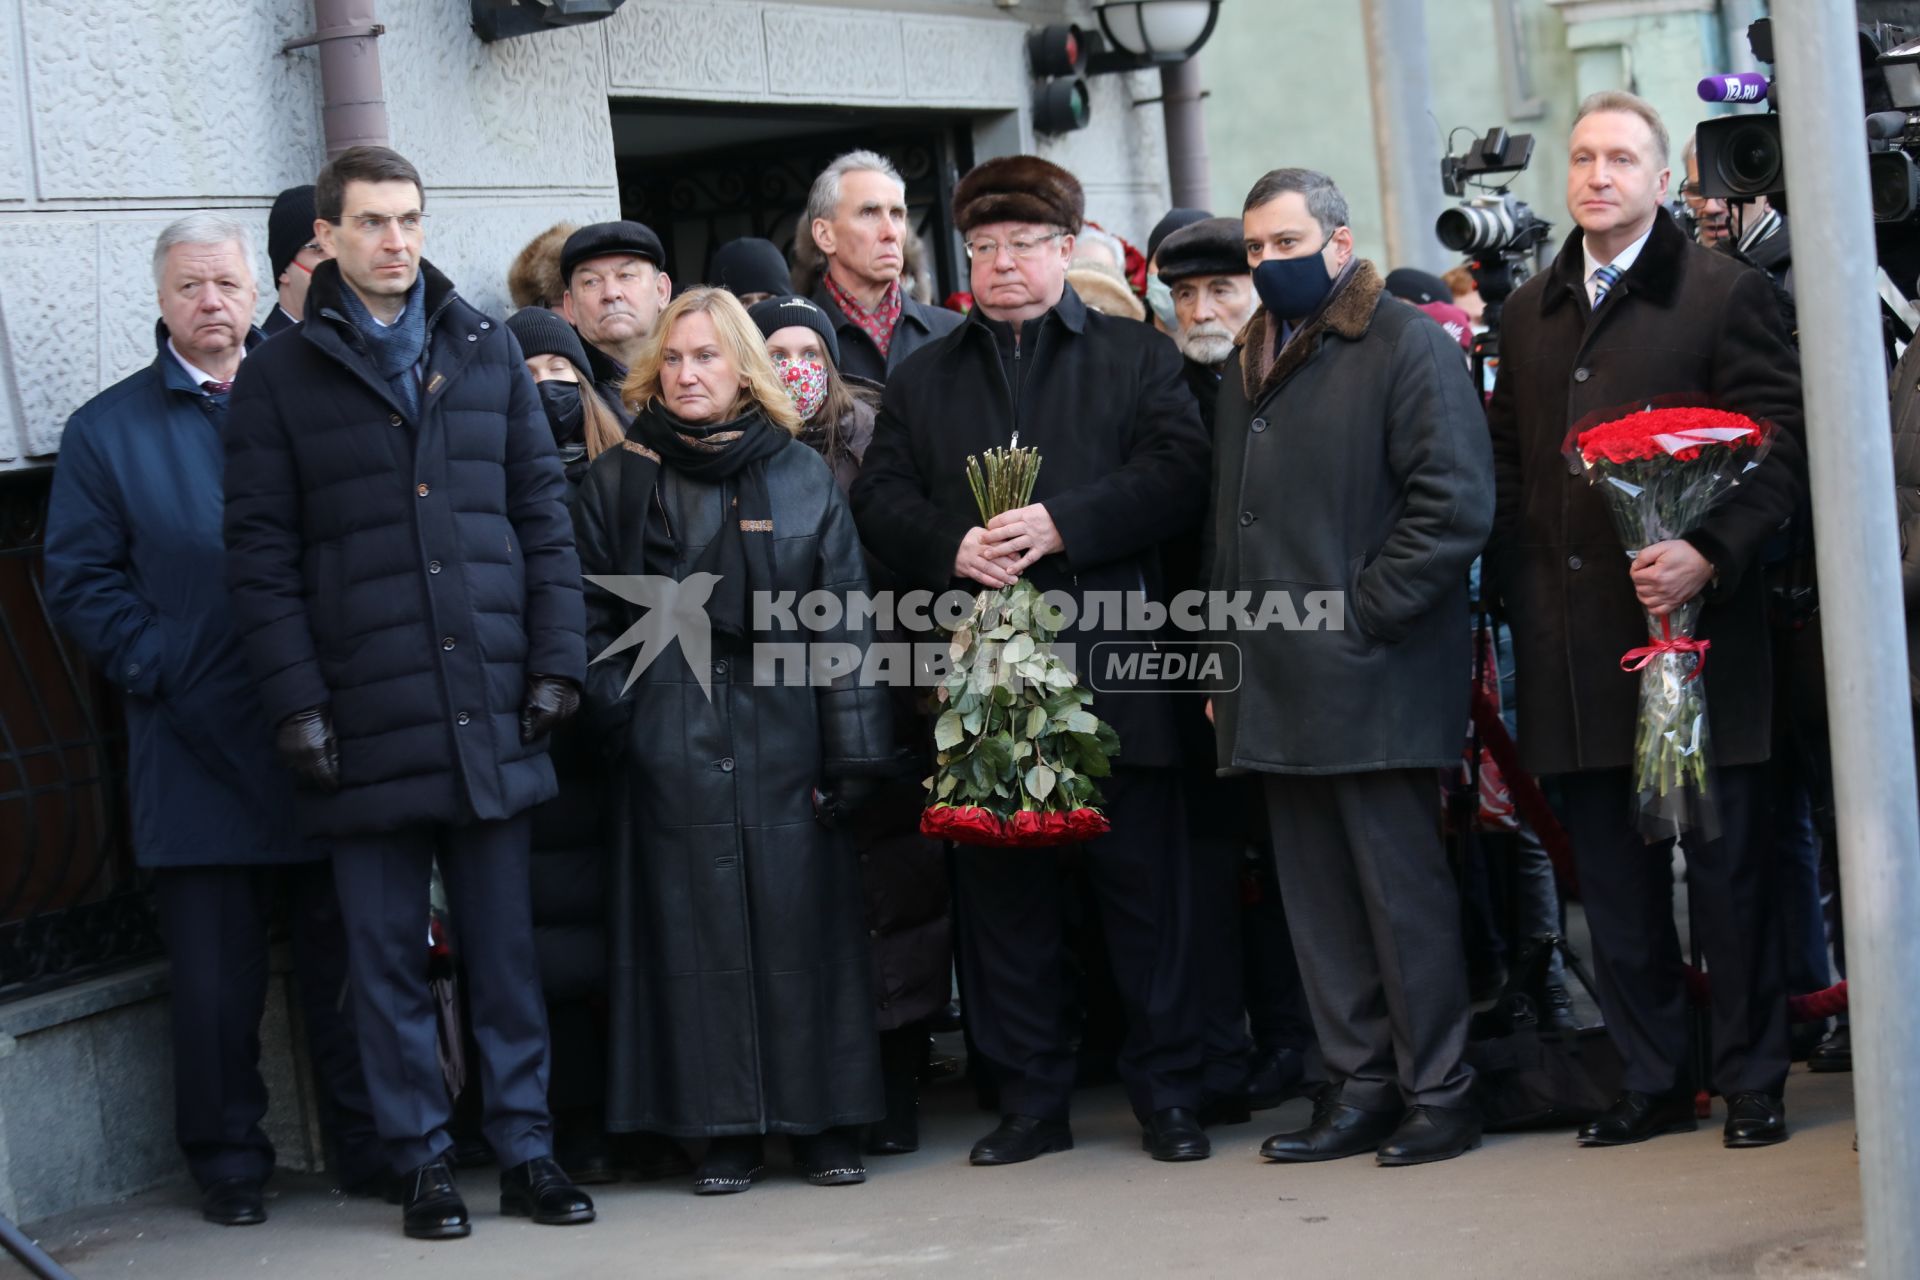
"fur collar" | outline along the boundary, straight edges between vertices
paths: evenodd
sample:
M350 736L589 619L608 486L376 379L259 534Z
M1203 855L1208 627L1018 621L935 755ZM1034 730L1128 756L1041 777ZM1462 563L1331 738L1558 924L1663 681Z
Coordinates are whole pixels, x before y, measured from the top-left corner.
M1639 295L1662 307L1671 306L1680 289L1688 249L1697 247L1664 209L1658 210L1649 238L1637 259L1622 277L1614 292ZM1586 304L1584 234L1577 226L1564 242L1548 272L1549 278L1540 303L1543 315L1578 298L1583 309Z
M1264 308L1257 312L1240 334L1242 374L1249 404L1258 404L1280 386L1312 356L1324 332L1353 342L1367 333L1385 287L1382 278L1370 260L1359 260L1347 281L1324 307L1318 317L1307 324L1279 353L1262 377L1259 372L1268 344L1269 318Z

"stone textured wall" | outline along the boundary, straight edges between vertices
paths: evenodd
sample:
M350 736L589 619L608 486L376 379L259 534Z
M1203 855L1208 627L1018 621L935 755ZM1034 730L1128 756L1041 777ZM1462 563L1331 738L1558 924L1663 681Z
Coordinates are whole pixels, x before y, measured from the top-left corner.
M632 0L606 23L487 45L469 31L467 0L383 0L380 49L394 145L420 166L430 189L427 253L483 308L505 309L504 267L525 239L558 219L590 220L618 213L609 98L921 108L973 118L977 155L1034 149L1075 169L1087 183L1090 216L1138 241L1165 207L1164 150L1158 106L1132 107L1158 85L1151 77L1106 77L1094 83L1094 126L1060 139L1034 139L1023 40L1030 23L1090 19L1088 0L1030 0L1011 12L988 0L921 0L909 5ZM194 208L225 207L255 230L264 316L272 301L265 257L265 212L277 190L310 180L323 158L317 54L279 49L312 27L306 0L204 0L188 13L172 0L0 0L0 469L54 454L66 416L89 397L152 358L154 311L149 258L153 236L168 220Z

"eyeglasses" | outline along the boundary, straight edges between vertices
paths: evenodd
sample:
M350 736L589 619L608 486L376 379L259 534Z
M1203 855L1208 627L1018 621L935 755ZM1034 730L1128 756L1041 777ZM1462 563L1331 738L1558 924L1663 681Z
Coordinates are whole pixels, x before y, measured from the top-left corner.
M1065 232L1056 231L1034 239L1010 239L1003 244L997 241L985 240L968 242L963 246L970 260L984 260L990 262L995 260L1003 246L1015 261L1024 261L1032 259L1049 243L1060 238Z
M339 220L339 224L347 227L366 238L376 238L384 234L389 223L397 223L404 234L413 235L422 232L427 214L417 211L394 215L372 214L348 215Z

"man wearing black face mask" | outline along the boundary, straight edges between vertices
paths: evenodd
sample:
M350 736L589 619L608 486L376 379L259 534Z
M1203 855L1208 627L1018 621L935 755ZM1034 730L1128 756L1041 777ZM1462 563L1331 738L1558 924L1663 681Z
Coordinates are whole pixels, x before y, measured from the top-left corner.
M1268 1138L1261 1153L1273 1162L1310 1162L1374 1151L1383 1166L1451 1159L1480 1141L1464 1062L1469 1000L1455 891L1441 841L1435 768L1457 762L1468 711L1470 661L1466 573L1491 527L1493 486L1487 430L1455 340L1409 305L1387 295L1373 264L1355 258L1344 199L1328 177L1302 169L1280 169L1256 182L1243 212L1244 244L1263 308L1246 327L1238 369L1224 379L1217 408L1214 506L1207 531L1213 591L1293 594L1297 624L1241 632L1242 685L1213 702L1220 765L1262 775L1280 885L1330 1085L1307 1129ZM1331 607L1300 612L1301 595Z

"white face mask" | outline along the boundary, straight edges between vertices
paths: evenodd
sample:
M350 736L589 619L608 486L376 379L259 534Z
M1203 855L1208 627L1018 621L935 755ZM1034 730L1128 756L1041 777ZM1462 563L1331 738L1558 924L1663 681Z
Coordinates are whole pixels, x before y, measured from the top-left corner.
M1171 287L1163 281L1157 273L1149 273L1146 280L1145 300L1152 313L1166 329L1177 330L1177 320Z

